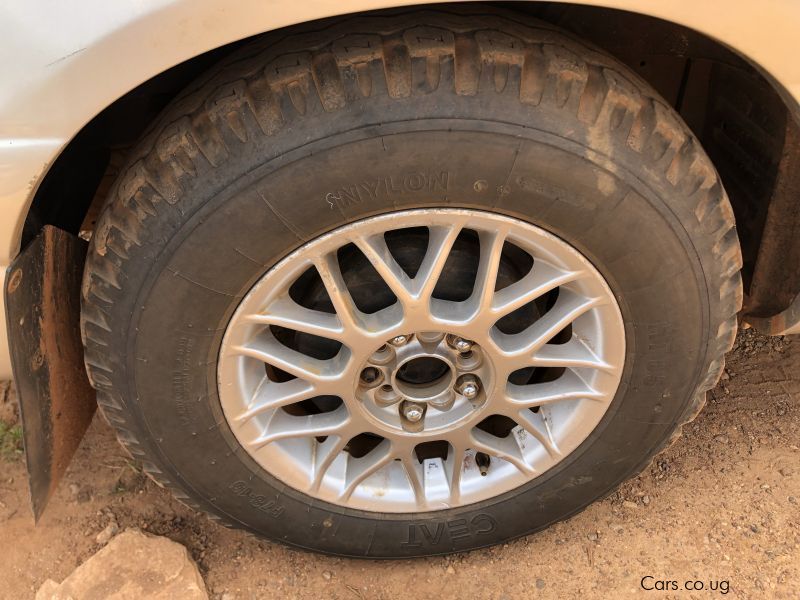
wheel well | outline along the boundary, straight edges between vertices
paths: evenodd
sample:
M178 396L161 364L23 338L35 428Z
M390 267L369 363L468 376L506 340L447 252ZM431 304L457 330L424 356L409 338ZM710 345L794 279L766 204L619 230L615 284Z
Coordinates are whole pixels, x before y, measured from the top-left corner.
M800 264L800 244L794 243L796 229L800 233L800 221L794 202L800 182L800 143L799 126L781 96L785 94L754 66L722 44L698 32L666 21L626 11L569 4L512 2L499 4L560 26L597 45L621 60L659 91L683 117L710 156L722 178L733 205L744 260L745 312L766 318L786 308L800 289L800 269L785 266ZM46 223L72 232L91 231L96 216L126 156L148 126L171 99L203 71L248 40L244 40L211 51L176 66L143 83L102 111L73 138L47 173L34 198L23 231L23 248ZM448 4L451 10L459 4Z

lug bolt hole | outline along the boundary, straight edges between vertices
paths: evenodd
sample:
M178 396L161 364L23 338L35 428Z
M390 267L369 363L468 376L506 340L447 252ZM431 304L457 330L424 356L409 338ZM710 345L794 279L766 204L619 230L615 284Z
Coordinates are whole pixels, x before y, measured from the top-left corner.
M369 386L373 386L382 379L382 372L375 367L365 367L361 372L360 377L362 384Z

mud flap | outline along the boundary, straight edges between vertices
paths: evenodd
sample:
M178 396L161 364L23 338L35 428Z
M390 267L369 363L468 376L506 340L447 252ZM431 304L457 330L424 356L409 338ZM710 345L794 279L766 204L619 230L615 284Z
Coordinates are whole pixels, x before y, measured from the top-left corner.
M23 429L23 437L34 518L38 520L67 467L95 412L96 400L85 371L79 326L81 277L87 248L87 243L73 235L52 226L45 226L37 238L17 257L8 270L5 291L9 343Z

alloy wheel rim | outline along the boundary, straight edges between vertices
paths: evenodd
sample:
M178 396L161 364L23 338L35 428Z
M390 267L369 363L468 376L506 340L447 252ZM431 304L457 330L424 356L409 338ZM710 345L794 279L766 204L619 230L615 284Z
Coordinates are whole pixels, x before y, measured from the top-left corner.
M224 334L218 362L218 383L221 406L229 427L247 454L276 479L314 498L350 508L380 512L417 512L452 508L492 498L530 482L572 453L595 429L607 411L619 385L625 357L624 327L618 304L606 281L589 260L566 242L536 226L490 212L457 209L419 209L381 215L346 225L305 244L270 269L243 298ZM357 291L363 280L349 276L353 263L370 266L371 280L385 287L386 304L368 311ZM296 292L301 281L316 281L321 291L314 306ZM417 261L410 267L400 259L399 247L408 262L404 238L417 240ZM469 291L455 298L445 284L464 286L463 271L473 274ZM471 269L453 269L455 255L471 257Z

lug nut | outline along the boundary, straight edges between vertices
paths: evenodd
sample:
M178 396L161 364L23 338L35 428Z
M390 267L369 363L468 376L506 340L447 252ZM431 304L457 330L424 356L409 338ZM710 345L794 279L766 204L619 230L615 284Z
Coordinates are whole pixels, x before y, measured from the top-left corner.
M393 346L400 346L404 345L409 341L410 337L409 335L398 335L391 339L390 342Z
M476 398L480 390L480 382L474 375L464 375L457 380L456 391L469 400Z
M407 420L413 423L419 422L422 418L424 413L423 407L417 404L413 403L405 403L402 409L403 415Z
M461 387L460 391L463 396L468 399L472 399L476 397L478 393L479 389L477 385L473 383L468 383Z
M362 383L368 386L375 384L380 378L381 374L380 370L374 367L366 367L361 371L360 378Z
M451 346L460 353L467 353L473 348L474 342L465 338L457 336L452 336L448 341Z

